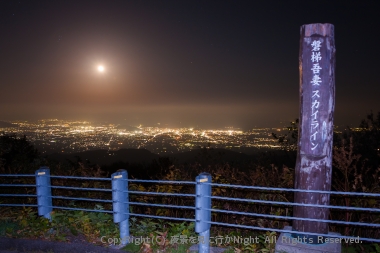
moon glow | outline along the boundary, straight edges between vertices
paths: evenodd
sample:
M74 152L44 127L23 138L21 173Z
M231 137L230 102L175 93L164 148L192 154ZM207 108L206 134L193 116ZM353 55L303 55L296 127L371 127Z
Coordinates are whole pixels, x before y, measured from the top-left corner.
M97 68L99 72L104 72L105 69L104 68L102 65L99 65Z

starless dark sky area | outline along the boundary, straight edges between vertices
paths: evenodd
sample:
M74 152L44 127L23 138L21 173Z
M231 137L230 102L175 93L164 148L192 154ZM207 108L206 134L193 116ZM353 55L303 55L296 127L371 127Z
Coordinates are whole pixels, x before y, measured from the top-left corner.
M380 108L380 87L379 83L380 61L380 10L378 1L270 1L168 1L64 0L45 1L29 0L13 1L1 0L0 8L0 119L5 120L53 118L121 122L129 124L160 125L209 128L231 126L245 128L285 125L299 116L299 70L298 66L300 25L314 23L330 23L335 26L336 58L336 91L335 124L357 126L370 110L377 112ZM96 67L101 64L106 68L104 73L98 72Z

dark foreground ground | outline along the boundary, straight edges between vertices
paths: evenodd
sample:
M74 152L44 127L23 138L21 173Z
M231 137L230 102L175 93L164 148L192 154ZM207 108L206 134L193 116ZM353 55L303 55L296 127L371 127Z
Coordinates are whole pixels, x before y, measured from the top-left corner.
M0 237L0 253L131 253L124 250L103 247L84 242L56 242L40 240L26 239L20 239ZM227 250L224 248L210 247L210 253L222 253ZM198 252L198 245L193 245L189 248L188 252Z
M30 253L122 253L129 253L127 251L97 246L89 243L83 242L62 242L48 241L28 239L19 239L0 237L0 253L15 253L19 252Z

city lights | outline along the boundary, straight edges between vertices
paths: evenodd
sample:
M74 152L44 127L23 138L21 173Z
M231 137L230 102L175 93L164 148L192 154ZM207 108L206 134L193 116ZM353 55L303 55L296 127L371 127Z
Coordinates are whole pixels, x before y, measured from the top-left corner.
M113 151L125 148L147 149L153 153L160 154L167 154L187 151L201 147L205 147L229 149L240 152L244 149L249 148L256 148L279 149L283 148L276 139L271 137L271 132L287 131L286 129L278 128L262 128L252 129L246 132L239 129L233 129L229 128L221 129L170 128L160 127L144 127L140 125L138 129L131 131L123 128L116 124L109 124L95 125L87 121L69 121L53 119L54 120L40 120L35 122L21 121L13 121L19 127L4 128L0 129L5 134L13 133L19 135L27 134L27 138L43 153L63 152L65 153L80 152L89 150L102 149Z

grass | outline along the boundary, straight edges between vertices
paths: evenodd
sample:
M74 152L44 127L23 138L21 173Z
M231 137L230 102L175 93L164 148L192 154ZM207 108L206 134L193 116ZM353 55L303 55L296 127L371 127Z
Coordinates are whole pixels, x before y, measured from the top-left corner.
M116 224L114 224L112 215L104 213L97 213L78 211L54 211L52 214L52 222L46 219L38 216L33 208L25 207L20 210L7 209L7 213L2 212L1 215L6 217L0 220L0 236L16 238L26 238L61 241L70 241L77 237L83 237L89 242L100 245L108 246L107 240L112 238L111 242L115 240L114 238L119 238L119 230ZM194 227L194 223L182 222L166 222L162 220L142 219L138 219L133 216L130 220L130 234L133 235L134 240L123 249L130 252L172 252L174 253L187 252L191 246L198 243L198 236L195 232ZM265 244L261 235L259 244L244 245L232 241L226 242L212 243L210 247L217 247L230 248L227 252L252 252L252 250L257 250L254 252L273 252L274 245L270 244ZM221 237L226 233L231 237L237 237L260 236L254 232L234 231L230 229L213 228L211 230L211 237ZM266 247L268 251L256 251L265 249ZM93 209L98 209L101 207L97 206ZM148 242L145 238L151 238Z
M12 209L3 209L1 215L3 217L0 221L0 236L20 238L28 238L63 241L69 241L76 237L83 237L89 242L96 244L105 246L106 242L110 238L119 238L119 232L118 227L114 224L112 215L104 213L95 213L79 211L57 211L53 212L51 222L44 218L38 217L35 211L31 208L27 207L16 211ZM140 219L133 217L130 220L130 234L133 235L133 241L125 246L123 250L133 253L157 253L161 252L174 253L187 253L191 246L198 243L198 236L194 230L194 223L182 222L166 222L162 220L144 219ZM212 243L210 247L217 247L226 248L225 253L263 252L274 252L276 238L278 238L278 234L274 232L258 233L251 230L238 230L229 228L211 227L211 235L214 239L219 238L218 243ZM350 253L361 252L370 252L379 253L380 249L379 244L371 244L345 245L342 248L342 252ZM236 241L236 238L249 238L257 238L250 242ZM102 209L99 205L93 209ZM227 236L232 239L227 243ZM104 235L104 241L99 240ZM3 211L7 210L7 214Z

